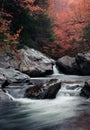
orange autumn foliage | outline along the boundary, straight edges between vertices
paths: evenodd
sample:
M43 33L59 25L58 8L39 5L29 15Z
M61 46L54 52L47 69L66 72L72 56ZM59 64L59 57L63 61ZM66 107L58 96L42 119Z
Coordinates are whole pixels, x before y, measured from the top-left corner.
M82 38L84 31L83 33L83 29L90 23L90 0L77 0L79 1L73 0L50 0L49 15L51 17L54 27L55 28L53 28L57 38L55 39L57 39L55 44L56 44L57 47L57 43L60 47L56 53L57 56L58 54L58 58L60 55L64 55L62 53L66 54L71 53L76 53L73 51L81 51L83 47L84 48L88 49L88 46L84 42ZM84 43L82 44L77 44L79 43ZM54 49L51 46L52 50ZM69 51L70 50L72 51Z

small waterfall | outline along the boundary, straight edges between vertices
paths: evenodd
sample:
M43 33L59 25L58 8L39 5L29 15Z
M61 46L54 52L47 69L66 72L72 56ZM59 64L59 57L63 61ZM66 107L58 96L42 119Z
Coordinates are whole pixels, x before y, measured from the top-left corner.
M53 75L59 75L60 73L56 66L57 65L53 65Z

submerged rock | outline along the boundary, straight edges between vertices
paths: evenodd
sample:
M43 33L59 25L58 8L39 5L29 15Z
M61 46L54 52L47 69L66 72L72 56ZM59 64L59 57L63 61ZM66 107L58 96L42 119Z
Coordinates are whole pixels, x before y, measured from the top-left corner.
M90 98L90 80L86 82L85 83L85 84L83 88L81 90L80 95L86 97L86 98Z
M35 86L31 87L26 90L26 92L25 96L29 98L38 99L52 99L56 97L56 95L61 87L61 81L57 79L53 79L49 80L47 83L41 84L39 84Z
M75 58L73 57L65 56L57 60L56 65L58 66L59 70L67 74L78 74L79 72L78 66L77 65L75 61Z

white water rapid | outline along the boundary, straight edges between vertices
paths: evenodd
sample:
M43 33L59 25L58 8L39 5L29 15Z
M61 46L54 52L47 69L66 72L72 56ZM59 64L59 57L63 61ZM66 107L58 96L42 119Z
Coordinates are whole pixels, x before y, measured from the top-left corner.
M24 98L16 98L9 94L7 90L6 92L6 96L7 94L11 100L11 102L7 104L0 104L0 112L1 110L0 117L0 130L13 130L17 129L26 130L90 130L90 99L88 99L88 100L84 98L79 96L80 91L83 85L84 81L86 81L90 79L90 76L79 76L71 75L59 74L57 69L55 65L53 68L54 70L54 74L50 76L42 78L31 78L31 82L34 81L39 81L41 82L45 80L46 81L49 79L56 78L61 79L62 83L62 87L61 88L57 94L56 98L52 100L48 99L44 100L35 100Z

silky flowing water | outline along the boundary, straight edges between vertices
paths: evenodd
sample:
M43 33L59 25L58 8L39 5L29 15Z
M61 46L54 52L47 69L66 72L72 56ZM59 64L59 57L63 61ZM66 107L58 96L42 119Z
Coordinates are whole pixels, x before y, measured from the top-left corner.
M79 96L79 93L81 89L83 82L81 81L86 81L90 79L90 76L72 76L60 74L55 74L46 78L59 78L64 81L64 80L69 82L70 81L74 81L74 83L63 83L61 88L57 95L56 99L50 100L41 100L23 99L17 99L13 97L7 92L6 94L13 100L10 102L0 102L0 130L90 130L90 100ZM43 78L39 78L39 81L40 80L44 79ZM38 79L38 78L36 78L37 81ZM35 80L35 78L34 79L31 80ZM78 81L79 83L76 82Z

